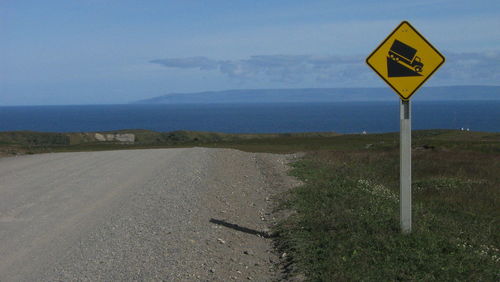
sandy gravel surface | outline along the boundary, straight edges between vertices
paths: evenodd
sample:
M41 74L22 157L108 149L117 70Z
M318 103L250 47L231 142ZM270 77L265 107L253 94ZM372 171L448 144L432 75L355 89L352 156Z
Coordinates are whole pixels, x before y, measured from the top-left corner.
M213 281L242 280L268 281L281 277L276 267L279 254L272 253L272 240L268 238L269 227L275 222L272 212L273 200L296 182L285 174L287 161L295 156L246 153L228 149L191 148L46 154L5 158L0 158L0 281L52 281L57 280L110 281L115 280Z

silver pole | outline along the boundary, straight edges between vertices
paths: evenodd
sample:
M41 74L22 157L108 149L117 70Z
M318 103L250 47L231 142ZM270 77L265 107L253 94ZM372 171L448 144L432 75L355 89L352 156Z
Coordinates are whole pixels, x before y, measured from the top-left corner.
M401 229L403 233L411 233L412 223L411 200L411 125L410 102L401 100L400 109L400 219Z

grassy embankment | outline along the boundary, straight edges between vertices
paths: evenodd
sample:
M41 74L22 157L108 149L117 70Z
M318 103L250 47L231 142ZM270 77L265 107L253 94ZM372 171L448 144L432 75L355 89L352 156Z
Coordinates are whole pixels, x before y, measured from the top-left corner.
M110 134L131 133L135 135L135 140L134 144L119 142L100 142L95 139L95 133L47 133L23 131L9 132L0 132L0 152L4 155L29 154L55 152L88 151L131 149L154 148L175 148L199 146L210 147L232 147L247 151L278 152L291 152L299 150L311 150L328 144L327 140L339 135L335 133L307 133L285 134L232 134L205 132L177 131L173 132L156 132L145 130L121 130L123 131L102 132L102 134Z
M280 251L287 253L286 259L293 265L292 271L303 273L312 281L353 280L441 280L498 281L500 277L500 208L500 134L432 130L413 132L413 177L414 233L402 235L399 230L398 182L399 168L398 135L393 133L364 135L306 134L242 135L185 132L163 133L135 131L137 143L133 144L99 143L79 134L0 133L0 147L5 152L22 152L27 153L161 147L188 147L192 146L227 147L250 151L283 153L301 151L307 152L303 159L293 164L292 174L303 180L304 184L290 192L281 206L296 212L278 226L276 242Z

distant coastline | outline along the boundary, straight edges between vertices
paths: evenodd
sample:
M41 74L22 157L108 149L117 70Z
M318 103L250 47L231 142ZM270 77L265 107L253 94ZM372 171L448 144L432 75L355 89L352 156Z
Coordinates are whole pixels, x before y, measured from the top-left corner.
M379 88L312 88L290 89L257 89L237 90L209 91L193 93L172 93L147 99L132 102L132 104L236 104L259 103L304 103L327 102L339 102L343 101L350 102L365 101L369 102L374 101L394 101L398 97L392 90L387 87L381 87ZM440 86L438 87L423 87L413 96L412 100L421 101L446 101L469 100L483 101L486 100L500 100L500 86Z

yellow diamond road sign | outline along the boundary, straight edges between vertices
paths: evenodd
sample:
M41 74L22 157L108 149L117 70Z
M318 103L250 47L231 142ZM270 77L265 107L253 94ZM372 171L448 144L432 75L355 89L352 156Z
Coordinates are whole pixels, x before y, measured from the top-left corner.
M411 26L409 22L403 21L370 55L366 60L367 64L388 84L392 87L403 100L408 100L417 89L444 63L445 59L415 28Z

